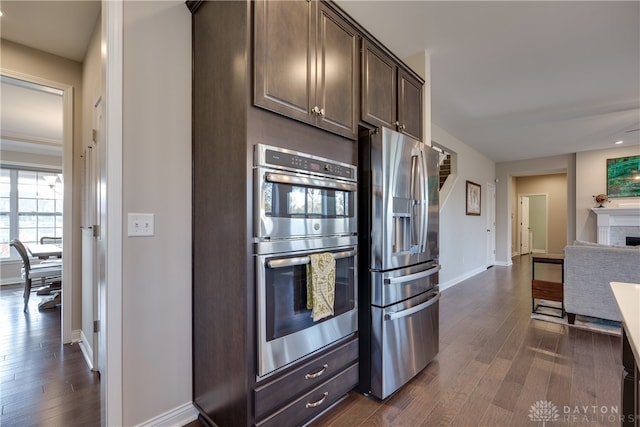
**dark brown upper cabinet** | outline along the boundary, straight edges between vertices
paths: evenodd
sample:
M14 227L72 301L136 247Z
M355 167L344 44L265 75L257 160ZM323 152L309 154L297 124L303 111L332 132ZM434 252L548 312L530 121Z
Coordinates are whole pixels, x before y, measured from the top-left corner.
M363 39L362 60L362 99L361 112L363 121L376 126L387 126L422 142L423 115L422 82L391 57L368 40Z
M359 36L356 30L327 5L317 1L273 1L259 0L255 2L254 79L254 104L261 107L353 139L357 137L359 94Z

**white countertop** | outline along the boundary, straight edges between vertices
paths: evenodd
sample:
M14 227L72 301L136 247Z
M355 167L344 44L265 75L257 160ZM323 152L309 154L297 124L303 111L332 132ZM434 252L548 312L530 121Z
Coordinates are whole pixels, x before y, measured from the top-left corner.
M612 289L623 319L625 331L635 357L636 361L640 362L640 284L616 282L611 282L610 285Z

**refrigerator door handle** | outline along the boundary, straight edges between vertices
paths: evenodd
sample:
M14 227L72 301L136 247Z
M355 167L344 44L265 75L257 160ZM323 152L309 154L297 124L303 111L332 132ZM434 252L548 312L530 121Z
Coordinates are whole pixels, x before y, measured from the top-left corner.
M388 278L384 279L384 284L387 285L398 284L415 280L427 277L441 270L441 266L439 265L427 270L416 273L411 274L397 277Z
M421 224L418 228L416 221L420 216L416 214L416 210L421 208L417 205L419 204L419 199L416 194L416 186L421 184L419 183L421 166L420 161L421 152L414 147L411 154L410 181L410 193L411 203L410 210L411 214L410 223L410 251L416 246L421 245L420 236L416 236L416 233L421 233Z
M434 297L422 303L408 309L392 313L387 314L383 317L385 321L390 321L395 320L409 316L415 313L423 310L434 304L439 300L441 295L440 292L437 292Z
M428 226L429 194L429 189L427 163L425 157L425 148L423 147L420 152L421 160L420 164L421 170L421 193L422 197L420 209L420 222L421 226L420 231L420 239L421 251L423 252L427 251L428 244L427 242L428 238L427 233Z

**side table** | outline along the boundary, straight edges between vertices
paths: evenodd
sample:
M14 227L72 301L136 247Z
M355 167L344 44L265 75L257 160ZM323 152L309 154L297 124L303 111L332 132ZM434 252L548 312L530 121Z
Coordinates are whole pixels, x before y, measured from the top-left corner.
M561 302L561 316L555 316L563 318L565 314L563 285L564 281L564 254L540 254L532 256L532 312L537 313L536 307L541 307L557 309L558 308L541 304L536 305L534 300L539 299ZM536 263L553 264L561 265L561 281L557 282L540 280L535 280L535 267Z

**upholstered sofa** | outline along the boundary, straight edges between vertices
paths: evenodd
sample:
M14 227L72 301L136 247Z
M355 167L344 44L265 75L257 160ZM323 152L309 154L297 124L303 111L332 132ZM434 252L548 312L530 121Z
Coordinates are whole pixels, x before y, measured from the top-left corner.
M564 292L564 301L569 323L574 324L576 315L581 315L617 321L622 320L609 283L614 282L621 282L640 283L640 247L616 247L585 242L575 241L572 245L566 246L564 250L565 257L564 266L565 275Z

